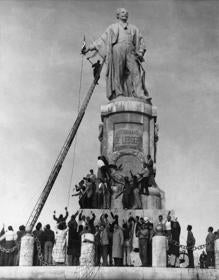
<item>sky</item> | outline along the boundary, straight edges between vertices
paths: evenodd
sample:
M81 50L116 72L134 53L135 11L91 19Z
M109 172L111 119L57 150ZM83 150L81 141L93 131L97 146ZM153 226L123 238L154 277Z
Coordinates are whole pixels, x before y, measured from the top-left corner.
M197 245L204 243L208 227L213 226L215 230L219 228L218 208L219 198L219 171L219 132L218 128L219 114L218 106L219 74L219 1L173 1L169 0L141 1L100 1L96 0L78 1L46 1L8 1L0 0L0 157L0 223L11 224L16 228L21 224L25 224L40 194L44 187L57 156L77 115L79 100L83 99L92 80L92 68L87 60L82 60L80 49L84 34L88 44L101 35L108 25L115 22L115 10L121 6L129 11L129 22L139 27L146 43L147 52L145 56L146 82L154 105L158 107L159 136L157 162L157 184L166 192L166 208L174 210L182 228L182 243L185 243L187 224L193 225L193 232L196 237ZM39 218L44 223L52 223L53 210L63 214L65 205L69 207L71 214L78 209L77 199L72 199L73 187L92 167L96 171L96 159L99 154L98 127L100 120L100 106L108 102L106 98L104 72L90 102L74 143L64 163L63 167ZM82 78L80 91L80 78Z

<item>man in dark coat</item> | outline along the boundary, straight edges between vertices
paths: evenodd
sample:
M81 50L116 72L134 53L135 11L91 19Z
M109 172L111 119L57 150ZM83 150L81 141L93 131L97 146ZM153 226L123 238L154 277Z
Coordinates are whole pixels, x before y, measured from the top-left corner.
M52 251L55 241L55 236L54 231L51 230L49 224L47 224L45 228L43 233L44 245L44 260L48 265L52 265Z
M19 231L17 231L17 239L16 241L18 250L17 253L15 260L15 265L19 265L20 254L21 238L25 235L26 231L25 232L25 227L26 226L23 225L19 226Z
M171 237L170 250L169 250L171 255L174 256L173 261L171 264L172 267L175 267L177 263L177 260L179 256L179 248L180 236L181 228L179 223L176 218L174 221L171 221Z
M68 234L68 245L67 249L68 261L68 265L78 266L79 265L79 261L81 250L80 235L78 231L77 232L78 225L75 219L78 213L77 211L74 215L72 215L70 220L68 224L69 231Z
M195 243L195 239L192 232L192 227L193 226L189 225L187 227L188 234L187 235L187 250L188 254L189 262L188 268L194 268L194 258L193 251Z
M209 227L208 230L208 234L206 238L206 244L207 260L207 267L211 266L212 268L214 265L215 260L214 256L215 252L214 253L214 248L215 236L213 232L213 227Z
M100 266L101 250L100 236L100 232L99 227L97 224L95 227L94 241L95 245L95 266Z

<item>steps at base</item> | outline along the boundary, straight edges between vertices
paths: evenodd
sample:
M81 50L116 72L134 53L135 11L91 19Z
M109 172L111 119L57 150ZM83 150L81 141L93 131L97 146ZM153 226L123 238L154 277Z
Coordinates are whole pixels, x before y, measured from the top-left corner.
M58 279L61 280L67 279L72 280L77 279L77 280L81 279L106 280L119 280L123 279L130 280L137 279L146 280L205 280L219 280L219 270L213 269L201 269L197 268L193 269L179 268L156 268L134 267L84 267L80 266L76 267L60 266L54 266L49 267L0 267L0 279L29 279L54 280Z

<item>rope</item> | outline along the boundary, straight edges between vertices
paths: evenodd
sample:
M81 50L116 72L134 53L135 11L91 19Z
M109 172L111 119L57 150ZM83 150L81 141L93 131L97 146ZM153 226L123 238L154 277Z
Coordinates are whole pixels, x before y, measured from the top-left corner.
M68 200L67 205L69 208L70 198L70 194L72 185L72 181L74 172L75 158L77 142L77 134L76 134L74 143L73 156L72 169L71 173L69 186L68 193ZM77 112L79 112L80 108L81 91L82 83L83 66L83 60L84 56L82 54L81 58L81 62L80 79L79 84L78 101Z

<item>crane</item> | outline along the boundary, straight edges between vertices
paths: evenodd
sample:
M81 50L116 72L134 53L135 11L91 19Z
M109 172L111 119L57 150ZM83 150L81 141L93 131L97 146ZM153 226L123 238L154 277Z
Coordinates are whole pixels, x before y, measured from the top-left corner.
M32 231L38 219L43 208L52 188L61 169L64 161L69 150L74 139L81 122L84 116L87 107L91 97L97 84L105 61L105 57L104 57L100 66L97 70L92 83L84 99L79 111L76 119L68 135L54 164L46 184L30 215L26 224L26 229L27 227L29 231Z

